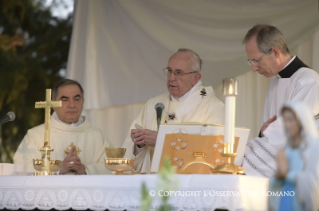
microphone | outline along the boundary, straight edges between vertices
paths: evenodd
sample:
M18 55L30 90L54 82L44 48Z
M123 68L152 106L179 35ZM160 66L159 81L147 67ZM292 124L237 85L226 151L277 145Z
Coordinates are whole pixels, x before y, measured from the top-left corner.
M162 112L165 108L164 104L161 103L157 103L155 106L156 113L157 119L157 124L159 130L159 126L161 122Z
M10 112L7 113L6 116L0 119L0 125L1 125L9 121L13 121L14 120L16 116L15 113L10 111Z

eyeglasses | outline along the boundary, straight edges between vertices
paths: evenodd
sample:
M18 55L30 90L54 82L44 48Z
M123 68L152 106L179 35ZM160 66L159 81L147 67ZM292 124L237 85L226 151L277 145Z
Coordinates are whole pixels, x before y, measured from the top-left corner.
M184 75L189 74L197 73L198 71L189 72L185 73L184 71L178 69L174 71L171 68L167 67L163 69L163 73L167 76L169 77L173 73L176 78L182 78Z
M267 53L263 55L258 59L256 60L252 59L254 60L247 59L247 63L251 66L257 66L258 64L264 56L268 54L269 53ZM270 48L268 52L271 52L272 51L272 47L271 50Z
M262 55L259 59L256 60L252 59L254 60L247 59L247 63L251 66L257 66L258 64L261 60L266 54Z

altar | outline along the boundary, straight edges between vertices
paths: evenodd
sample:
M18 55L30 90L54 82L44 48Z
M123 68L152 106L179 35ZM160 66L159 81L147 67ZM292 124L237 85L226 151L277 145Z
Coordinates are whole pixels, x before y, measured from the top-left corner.
M233 211L262 211L267 210L267 206L269 194L268 187L269 180L264 178L241 175L245 173L240 166L243 157L248 135L250 129L235 128L235 95L237 95L237 80L229 80L230 87L227 92L227 96L231 101L225 104L229 111L226 116L225 126L203 125L173 125L160 127L158 139L156 145L154 164L151 172L160 172L159 164L167 134L174 134L175 129L180 131L177 136L179 142L184 142L183 147L175 146L174 150L184 150L181 155L189 154L189 165L194 163L207 164L214 169L214 176L210 170L204 174L172 174L174 185L160 179L161 174L147 174L125 175L124 171L132 170L134 160L123 157L126 149L105 147L106 157L104 166L118 175L56 175L57 168L52 168L57 166L61 169L58 160L51 160L51 154L53 150L50 145L50 107L57 106L59 102L51 101L51 90L46 90L46 100L35 105L46 109L44 141L44 145L40 150L42 155L41 159L33 160L33 167L39 172L27 173L26 165L20 164L0 164L0 209L18 210L16 209L30 210L34 209L47 210L53 209L64 210L72 209L77 210L108 210L112 211L129 210L141 210L142 203L141 199L142 195L150 201L150 210L155 210L160 207L163 197L168 197L170 210L179 211L195 211L199 210L210 211L217 209L225 209ZM201 147L193 146L190 137L195 134L198 144L199 136L203 136L208 144ZM209 134L215 136L224 136L216 143L208 142ZM223 163L219 159L208 157L217 153L226 158ZM162 165L171 168L172 164L168 159L169 165ZM147 190L142 194L143 183ZM214 151L208 151L205 149L215 147ZM212 166L211 160L216 160L216 165ZM168 143L170 149L175 145ZM181 131L187 131L186 135ZM177 173L184 173L182 170ZM235 144L235 134L237 140ZM191 171L197 173L201 171ZM172 156L175 160L176 155ZM216 150L218 145L220 149ZM187 156L182 158L186 160Z
M157 188L158 175L152 174L150 175L85 175L81 176L77 175L49 176L21 176L17 175L9 176L0 176L0 209L8 209L13 210L20 209L24 209L28 210L37 208L45 210L52 209L64 210L68 209L83 210L87 209L96 210L139 210L140 206L141 191L142 183L145 182L150 195L154 201L152 205L152 210L158 206L155 199L160 197L166 194L170 195L171 210L201 210L212 211L218 208L222 208L235 211L250 210L258 211L267 210L268 179L256 177L235 175L201 175L197 174L189 175L174 175L178 181L178 189L174 191L166 192Z

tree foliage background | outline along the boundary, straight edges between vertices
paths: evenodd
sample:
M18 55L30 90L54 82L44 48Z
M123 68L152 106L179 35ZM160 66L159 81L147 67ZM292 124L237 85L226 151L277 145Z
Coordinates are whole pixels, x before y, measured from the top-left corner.
M0 0L0 118L4 117L8 111L12 111L16 113L16 118L13 122L9 122L0 126L0 162L11 162L15 152L27 131L27 130L44 122L44 109L34 109L36 101L45 101L45 89L52 87L54 83L61 79L61 70L65 70L67 62L72 30L72 19L71 15L64 19L53 16L50 8L43 5L44 1L36 0Z

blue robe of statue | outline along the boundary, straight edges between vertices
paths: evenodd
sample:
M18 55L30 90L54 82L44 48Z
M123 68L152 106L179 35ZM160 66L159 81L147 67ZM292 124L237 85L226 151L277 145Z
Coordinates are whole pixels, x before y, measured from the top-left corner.
M281 196L278 203L278 210L281 211L288 211L286 210L295 211L302 211L304 210L298 199L296 191L296 176L302 171L303 167L303 159L302 157L300 148L294 148L288 147L285 149L285 153L287 157L289 164L289 171L285 179L283 180L277 180L275 177L271 178L270 183L271 188L274 192L275 189L281 189L282 192L294 191L295 195L293 197L291 196Z

